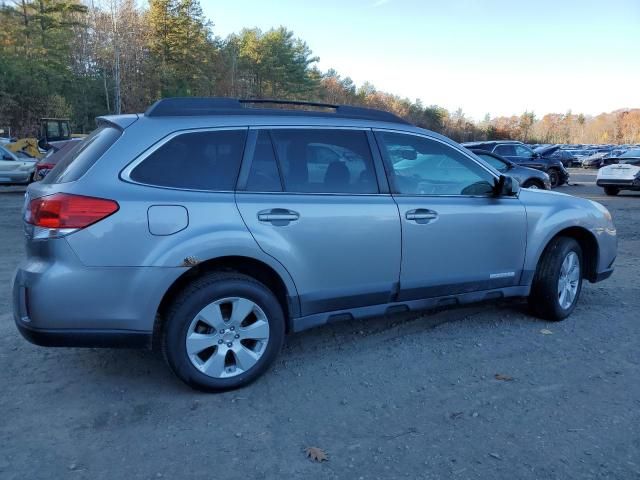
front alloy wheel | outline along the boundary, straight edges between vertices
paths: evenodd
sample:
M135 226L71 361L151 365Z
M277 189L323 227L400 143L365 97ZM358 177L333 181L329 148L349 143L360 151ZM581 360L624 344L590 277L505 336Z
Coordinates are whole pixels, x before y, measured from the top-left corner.
M562 264L558 281L558 301L561 307L566 310L572 306L577 294L579 282L581 275L579 259L575 251L570 251L566 256Z

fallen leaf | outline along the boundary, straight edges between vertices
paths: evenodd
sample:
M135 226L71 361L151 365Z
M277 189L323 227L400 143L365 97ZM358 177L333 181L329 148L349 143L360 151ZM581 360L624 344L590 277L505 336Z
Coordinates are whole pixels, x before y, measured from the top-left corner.
M307 457L316 462L328 461L328 456L326 452L320 448L316 447L306 447L305 452Z
M495 374L495 379L497 380L506 381L510 381L514 380L514 378L510 376L502 374Z
M541 329L540 332L541 333L545 335L549 335L553 334L553 332L547 329Z

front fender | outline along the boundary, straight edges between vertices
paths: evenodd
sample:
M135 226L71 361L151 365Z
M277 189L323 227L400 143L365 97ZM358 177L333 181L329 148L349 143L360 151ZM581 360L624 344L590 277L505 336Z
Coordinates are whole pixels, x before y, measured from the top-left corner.
M522 190L521 197L527 213L527 240L523 284L530 284L543 251L552 239L564 230L577 228L589 234L596 242L597 246L595 264L597 272L605 270L611 263L615 257L616 243L616 233L612 223L588 200L554 192Z

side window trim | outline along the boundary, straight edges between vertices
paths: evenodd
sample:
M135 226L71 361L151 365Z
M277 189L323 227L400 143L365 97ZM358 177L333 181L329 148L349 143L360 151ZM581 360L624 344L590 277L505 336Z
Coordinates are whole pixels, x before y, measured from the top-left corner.
M235 188L236 191L244 191L246 188L257 143L258 132L255 130L249 129L247 135L239 172Z
M150 184L131 179L131 172L147 158L173 139L181 135L193 133L197 133L227 131L245 131L245 141L241 158L241 164L239 173L234 184L237 184L242 167L242 163L248 140L248 135L249 131L248 126L226 126L224 127L216 127L194 128L179 130L170 133L161 138L142 152L121 170L119 177L124 182L148 187L173 190L184 191L210 192L223 193L233 192L235 190L216 190L174 187Z
M390 194L391 192L389 181L381 151L372 129L367 129L367 137L372 155L376 177L380 194Z
M383 160L384 167L386 172L390 191L394 196L413 197L461 197L465 198L474 197L486 198L486 195L438 194L406 194L398 192L393 181L393 176L391 164L391 160L383 146L384 144L379 134L386 132L411 136L437 142L455 150L460 153L489 174L496 179L499 178L491 170L481 163L476 161L469 153L464 151L463 148L459 148L432 136L400 130L373 128L373 133Z
M381 157L380 150L373 136L371 128L354 126L310 125L259 125L249 127L248 143L253 132L253 144L247 143L242 161L237 191L241 193L277 194L298 195L359 196L384 195L390 195L390 189L384 169L384 162ZM324 192L290 192L286 190L281 162L272 134L272 130L293 130L296 129L331 130L345 130L365 133L372 159L378 192L374 193L346 193ZM246 188L258 134L262 129L268 132L276 162L282 190L278 192L249 192ZM250 156L246 156L247 150L251 150Z
M248 133L237 183L235 189L237 192L256 193L279 194L286 193L284 189L284 181L276 149L272 137L270 128L251 128L250 126ZM269 140L274 157L280 184L280 191L273 191L259 192L251 191L247 189L249 179L257 145L258 136L261 131L266 131L268 135Z

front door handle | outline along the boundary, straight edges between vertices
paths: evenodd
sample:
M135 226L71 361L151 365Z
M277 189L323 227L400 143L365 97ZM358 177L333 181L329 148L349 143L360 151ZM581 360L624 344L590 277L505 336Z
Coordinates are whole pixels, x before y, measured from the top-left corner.
M285 225L293 221L297 221L299 218L299 214L296 212L291 210L278 208L272 208L274 209L265 210L258 212L257 216L259 221L272 223L275 225Z
M415 221L418 223L426 223L437 218L438 214L435 211L427 209L413 209L415 210L410 210L406 212L405 216L406 220Z

